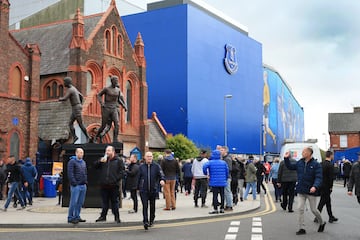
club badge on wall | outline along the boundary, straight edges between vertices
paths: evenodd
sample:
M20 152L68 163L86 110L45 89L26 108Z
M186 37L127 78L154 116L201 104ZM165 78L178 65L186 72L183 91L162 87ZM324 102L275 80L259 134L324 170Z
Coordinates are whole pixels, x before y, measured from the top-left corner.
M238 65L236 55L236 48L229 44L226 44L225 47L225 53L224 64L227 71L231 75L236 73L238 69Z

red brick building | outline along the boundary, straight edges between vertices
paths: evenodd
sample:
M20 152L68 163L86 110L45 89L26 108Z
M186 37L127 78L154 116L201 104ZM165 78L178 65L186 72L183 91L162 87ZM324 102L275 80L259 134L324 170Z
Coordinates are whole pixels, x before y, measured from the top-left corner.
M360 147L360 107L355 107L353 112L347 113L329 113L328 117L329 125L330 143L330 147L335 151L341 150L345 150L349 148Z
M142 151L146 151L150 148L164 148L164 141L148 137L151 131L158 131L153 135L164 139L166 134L155 115L155 121L147 119L147 107L148 89L146 81L146 63L144 53L144 44L139 32L133 47L129 39L117 9L113 0L106 12L84 17L78 9L73 19L27 28L10 32L4 30L8 25L9 1L0 0L1 4L1 47L0 57L3 62L10 61L5 70L2 64L0 71L1 86L0 90L2 117L0 127L2 141L6 141L6 153L11 152L9 145L13 131L18 134L20 145L20 158L28 156L35 157L39 137L39 150L42 155L42 149L46 149L45 156L55 161L57 155L56 150L60 144L71 141L67 124L71 113L71 105L67 102L59 102L58 98L64 95L63 77L71 76L74 84L85 97L83 108L83 118L89 134L94 136L101 123L101 109L96 97L97 93L104 87L110 85L110 76L116 75L128 106L127 113L120 107L120 131L118 139L124 144L124 153L128 154L132 148L138 147ZM11 76L16 76L20 79L31 79L19 81L17 91L14 93ZM103 138L104 142L112 142L112 130ZM154 123L158 123L156 127L148 128ZM79 127L75 126L78 135L80 135ZM28 42L38 44L29 46ZM17 124L15 117L19 119ZM82 143L84 138L80 137Z
M5 158L11 154L17 158L21 158L29 156L34 156L38 148L38 128L40 76L40 51L37 45L27 41L20 45L9 31L9 16L10 4L8 0L0 0L0 90L0 107L1 111L0 124L0 157Z

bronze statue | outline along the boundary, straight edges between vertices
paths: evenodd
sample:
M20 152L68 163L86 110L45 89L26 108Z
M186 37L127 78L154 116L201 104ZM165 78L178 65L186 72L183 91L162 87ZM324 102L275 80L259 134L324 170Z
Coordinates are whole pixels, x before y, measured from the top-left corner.
M82 120L82 114L81 116L82 111L83 95L72 85L72 81L71 77L65 77L64 80L64 85L67 89L65 96L59 98L59 101L65 101L69 98L72 108L72 113L70 117L69 123L70 135L71 135L73 139L73 143L75 143L78 139L78 138L75 133L75 130L73 124L75 120L76 120L79 125L80 128L85 135L88 141L89 137L85 127Z
M118 142L119 124L119 117L120 113L119 108L119 103L123 107L126 112L127 110L127 106L124 100L123 95L119 87L118 80L118 76L111 76L111 85L102 89L97 95L97 98L102 108L102 124L95 137L94 138L94 143L99 136L102 143L102 137L110 130L112 122L113 124L114 122L113 142ZM105 95L104 102L102 98L103 95Z

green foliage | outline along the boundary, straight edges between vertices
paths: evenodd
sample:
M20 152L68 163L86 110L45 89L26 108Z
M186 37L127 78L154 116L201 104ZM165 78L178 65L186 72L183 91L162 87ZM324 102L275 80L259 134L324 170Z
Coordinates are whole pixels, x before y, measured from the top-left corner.
M174 157L179 159L182 160L197 157L199 154L199 150L193 142L187 138L182 134L178 134L172 137L168 137L166 141L167 141L167 147L173 151L174 153Z

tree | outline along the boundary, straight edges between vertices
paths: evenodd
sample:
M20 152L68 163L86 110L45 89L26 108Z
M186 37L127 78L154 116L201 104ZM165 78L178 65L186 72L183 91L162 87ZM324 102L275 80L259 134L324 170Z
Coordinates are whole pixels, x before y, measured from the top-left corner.
M174 157L178 158L181 160L197 157L199 153L199 150L193 142L187 138L182 134L178 134L172 137L168 137L166 141L167 143L167 147L173 151L174 153Z

